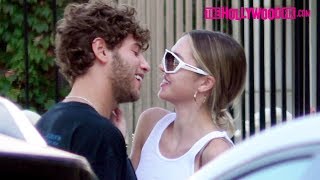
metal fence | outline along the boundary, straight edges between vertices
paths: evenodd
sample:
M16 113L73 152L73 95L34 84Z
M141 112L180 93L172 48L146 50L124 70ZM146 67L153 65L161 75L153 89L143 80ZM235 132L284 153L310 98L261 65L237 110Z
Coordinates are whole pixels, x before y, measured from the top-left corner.
M313 109L320 111L320 78L319 37L320 19L318 15L320 11L320 5L316 0L221 0L119 0L118 4L128 4L136 8L141 22L150 28L152 37L150 47L145 54L146 58L149 62L152 69L150 73L145 77L140 100L134 103L122 104L128 123L127 123L129 150L131 145L131 136L134 132L136 122L141 112L149 107L156 106L172 109L171 105L157 98L161 77L158 67L165 48L171 48L184 32L194 29L205 29L224 32L232 35L245 48L248 64L248 77L245 91L240 101L231 111L235 119L236 126L239 130L234 139L237 142L268 127L289 119L307 114ZM204 19L204 10L209 7L219 8L224 7L239 9L246 7L264 8L287 7L293 7L297 10L310 10L310 17L289 19L266 20L257 19L231 20L224 18L217 20ZM59 82L62 78L57 74L57 98L59 95ZM28 50L26 46L25 51L26 69L28 62ZM55 1L53 0L53 13L55 13ZM25 8L25 23L27 18L27 12ZM26 33L25 40L29 39ZM25 93L28 94L28 86Z

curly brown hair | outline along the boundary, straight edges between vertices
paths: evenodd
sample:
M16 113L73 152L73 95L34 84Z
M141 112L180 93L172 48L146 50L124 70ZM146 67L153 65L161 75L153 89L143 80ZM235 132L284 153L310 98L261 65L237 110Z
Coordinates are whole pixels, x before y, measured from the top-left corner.
M95 38L99 37L104 39L109 50L112 50L121 46L122 41L130 34L142 45L142 50L145 50L149 47L150 33L148 29L141 27L135 17L136 13L134 8L126 6L118 7L102 1L94 1L87 3L73 3L68 5L65 10L63 19L58 21L56 32L56 60L61 72L71 85L72 85L76 77L84 74L93 64L95 57L91 46L92 42Z

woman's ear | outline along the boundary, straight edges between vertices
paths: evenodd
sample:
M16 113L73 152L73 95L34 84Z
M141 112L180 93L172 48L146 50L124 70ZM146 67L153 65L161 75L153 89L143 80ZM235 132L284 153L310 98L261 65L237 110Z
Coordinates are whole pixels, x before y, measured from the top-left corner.
M98 37L99 38L95 38L92 42L92 49L94 54L96 58L99 62L106 63L108 60L109 55L110 51L108 51L105 41L102 38Z
M203 92L207 91L211 89L215 86L215 78L212 76L205 76L202 81L201 84L198 89L199 92Z

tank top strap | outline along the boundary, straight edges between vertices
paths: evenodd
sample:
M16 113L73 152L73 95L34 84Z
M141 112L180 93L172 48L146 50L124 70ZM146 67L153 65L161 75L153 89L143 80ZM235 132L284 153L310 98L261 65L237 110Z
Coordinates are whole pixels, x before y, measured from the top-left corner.
M200 151L201 150L212 140L216 138L223 138L227 139L233 146L233 143L227 135L228 134L224 131L214 131L209 133L203 137L194 144L190 150L191 154L195 157Z
M161 136L166 128L174 121L176 117L176 113L171 113L167 114L158 121L152 130L149 136L151 138L154 140L158 141L161 137Z

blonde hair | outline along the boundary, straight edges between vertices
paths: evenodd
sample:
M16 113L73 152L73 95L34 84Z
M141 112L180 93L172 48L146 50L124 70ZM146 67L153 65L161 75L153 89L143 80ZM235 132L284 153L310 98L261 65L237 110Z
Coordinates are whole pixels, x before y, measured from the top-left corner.
M232 134L234 133L233 119L227 109L232 106L235 100L242 94L244 87L246 76L246 72L247 66L245 54L242 46L231 37L223 33L204 30L194 30L187 33L186 35L190 37L193 55L200 68L207 72L215 78L215 84L207 101L207 105L212 111L212 117L213 121L216 125Z

